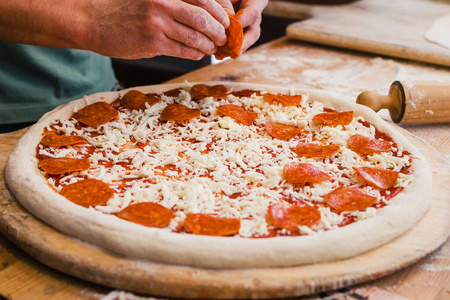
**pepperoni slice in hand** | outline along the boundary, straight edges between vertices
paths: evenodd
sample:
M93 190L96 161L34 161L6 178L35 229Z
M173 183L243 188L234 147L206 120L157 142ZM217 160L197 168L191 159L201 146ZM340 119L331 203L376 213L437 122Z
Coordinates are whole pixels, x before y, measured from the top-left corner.
M168 227L173 217L173 211L159 204L150 202L143 202L130 205L121 211L116 214L116 216L125 220L145 226L150 227L163 228Z
M64 158L46 158L40 161L39 164L41 169L48 174L53 175L58 175L73 172L86 170L90 167L90 163L88 159L67 158L63 157Z
M339 212L346 211L355 211L364 209L373 205L377 202L377 198L368 194L363 190L359 188L355 187L341 187L336 189L323 197L324 201L333 209Z
M139 91L135 90L131 90L121 97L120 103L122 106L132 110L146 109L146 105L147 103L150 107L161 101L160 97L156 94L145 94Z
M394 186L397 182L400 173L396 171L373 167L352 167L357 173L359 175L370 185L375 188L380 189L388 189Z
M284 140L288 140L292 138L302 132L302 129L298 127L282 124L274 122L266 122L265 127L265 128L269 135L277 139Z
M361 156L372 155L375 153L387 152L391 150L391 144L387 141L383 140L379 140L367 137L360 135L353 135L348 139L347 144L348 148L355 152Z
M220 98L224 98L227 96L228 90L226 86L224 85L218 85L210 86L203 84L197 84L191 87L190 93L193 100L200 100L208 97L212 97L216 99Z
M46 135L41 139L40 143L44 146L46 146L56 148L60 148L66 146L78 145L83 144L88 144L87 140L85 138L78 136L69 136L54 134L51 133Z
M113 197L114 193L114 190L110 188L107 184L99 180L95 179L85 179L69 185L63 187L60 193L64 197L74 203L87 208L91 206L103 205L106 204L109 199Z
M281 229L285 229L291 232L295 233L299 233L299 226L306 226L310 227L315 224L318 223L321 218L320 211L308 205L300 206L296 205L292 205L280 203L280 204L271 205L268 209L267 219L271 224L277 228Z
M200 117L201 113L200 109L196 109L187 107L186 105L180 104L171 104L167 106L166 106L163 110L160 117L160 120L165 121L185 121Z
M248 110L240 106L232 104L225 104L227 105L222 105L216 108L222 114L232 118L239 123L243 124L244 125L250 125L257 119L258 115L258 114Z
M311 158L319 158L330 157L334 154L338 152L340 150L340 146L338 145L321 145L309 143L298 143L295 149L295 153L300 156L302 157Z
M278 94L273 94L267 93L263 95L263 99L266 101L270 103L280 104L283 106L296 106L300 105L302 100L302 96L300 95L294 95L294 96Z
M235 59L240 56L240 54L243 42L243 28L237 18L245 11L242 8L239 12L234 15L229 14L230 25L226 30L227 42L223 45L218 47L216 52L214 55L216 59L221 60L227 57L232 57L230 58Z
M113 119L118 118L119 113L115 108L108 104L104 102L96 102L81 109L76 113L74 114L74 118L85 125L93 127L98 126L105 124Z
M321 171L311 164L295 162L292 162L285 165L283 169L283 174L285 179L288 183L295 184L304 185L308 183L311 184L319 183L331 179L331 176L326 173Z
M327 112L318 114L313 117L313 121L318 124L324 126L336 127L336 126L340 125L345 126L343 125L348 125L353 119L354 115L353 111L346 111L342 112Z
M187 231L191 233L199 235L220 236L228 236L235 235L239 233L240 225L240 220L235 218L223 218L213 217L208 215L202 214L191 214L186 217L184 222L184 226Z

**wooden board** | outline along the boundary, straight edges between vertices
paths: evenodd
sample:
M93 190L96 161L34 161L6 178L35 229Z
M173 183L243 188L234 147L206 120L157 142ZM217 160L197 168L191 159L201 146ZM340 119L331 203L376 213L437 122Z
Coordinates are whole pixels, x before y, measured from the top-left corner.
M432 148L414 137L405 130L398 128L404 134L425 154L433 169L434 192L432 206L421 221L410 231L389 243L359 256L335 262L284 268L233 270L214 270L170 265L121 257L62 234L35 218L22 208L6 188L4 180L4 168L9 153L24 131L0 135L0 142L3 146L0 150L0 231L22 249L43 263L53 268L74 276L110 287L161 296L192 298L266 298L299 296L333 290L378 278L410 265L439 247L446 239L449 233L449 203L448 199L449 173L444 159Z
M440 17L450 14L450 3L419 0L363 0L344 5L331 6L309 5L283 1L272 1L264 13L294 18L305 19L290 25L287 29L287 36L294 39L367 52L383 55L414 60L446 66L450 66L450 49L431 42L425 39L425 34L431 27L434 21Z

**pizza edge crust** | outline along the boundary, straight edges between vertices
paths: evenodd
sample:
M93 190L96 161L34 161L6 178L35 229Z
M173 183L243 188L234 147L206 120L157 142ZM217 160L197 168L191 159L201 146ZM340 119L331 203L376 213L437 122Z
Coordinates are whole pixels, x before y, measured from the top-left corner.
M7 163L5 176L7 184L19 202L36 217L60 231L92 244L131 258L137 258L172 264L188 265L197 267L220 268L281 267L338 260L354 256L384 244L410 229L425 213L431 204L432 194L431 170L426 160L416 148L402 135L370 109L360 105L342 101L336 96L322 91L286 88L257 84L213 82L201 82L207 84L225 84L228 88L262 90L275 93L287 93L291 91L308 95L310 101L316 99L330 107L341 110L353 110L356 115L361 115L372 124L392 137L415 157L412 164L414 180L401 194L391 200L392 204L379 211L375 217L354 223L342 228L300 237L277 237L265 239L249 239L238 237L216 237L174 233L142 226L74 204L57 193L50 187L37 166L36 147L42 136L42 131L54 119L70 117L75 109L97 101L111 102L128 91L97 93L68 103L58 107L45 115L25 133L16 146ZM168 84L130 88L146 92L161 92L175 88L190 86L197 83L186 83L182 84Z

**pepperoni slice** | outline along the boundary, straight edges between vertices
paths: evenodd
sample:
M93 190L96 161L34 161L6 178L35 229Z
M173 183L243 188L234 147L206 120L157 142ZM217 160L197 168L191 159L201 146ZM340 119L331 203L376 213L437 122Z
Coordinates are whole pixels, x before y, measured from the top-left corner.
M83 144L88 144L87 140L85 138L78 136L67 136L55 134L47 134L41 139L40 143L44 146L46 146L56 148L60 148L66 146L78 145Z
M180 104L170 104L164 108L161 114L160 119L163 121L185 121L200 117L201 113L200 109L196 109L187 107L186 105Z
M360 135L353 135L348 139L347 144L348 148L355 152L361 156L372 155L375 153L387 152L391 150L391 144L387 141L383 140L379 140L367 137Z
M233 96L240 97L250 97L255 94L256 96L260 96L261 94L261 92L260 91L256 91L248 89L243 89L245 90L234 91L229 94L232 94Z
M93 127L98 126L105 124L113 119L118 118L118 112L115 108L108 104L104 102L96 102L83 108L74 114L74 118L85 125Z
M310 227L315 224L318 223L321 218L319 210L307 205L301 206L281 203L279 204L271 205L268 210L267 218L269 222L277 228L281 229L285 229L291 232L295 233L299 233L299 226L306 226Z
M222 105L216 108L222 114L230 117L237 121L239 123L246 125L250 125L257 119L258 115L258 114L251 111L247 110L243 107L232 104L225 104L227 105Z
M295 106L300 105L302 100L302 96L300 95L294 95L294 96L279 94L273 94L267 93L263 95L263 99L266 101L270 103L280 104L283 106Z
M61 191L60 194L70 201L74 203L87 208L91 206L103 205L106 204L109 199L113 197L114 194L114 190L110 188L107 184L99 180L95 179L85 179L75 183L64 186Z
M199 235L220 236L228 236L235 235L239 233L240 225L240 220L235 218L223 218L213 217L208 215L202 214L191 214L186 217L184 222L184 226L187 231L191 233Z
M396 171L373 167L352 167L357 173L359 175L370 185L375 188L382 189L388 189L394 186L397 182L400 173Z
M334 154L338 152L340 150L340 146L338 145L321 145L309 143L298 143L295 149L295 153L300 156L302 157L313 158L319 158L330 157Z
M238 17L242 14L244 10L242 8L239 12L234 15L229 14L230 25L226 30L227 42L223 45L218 47L216 52L214 55L216 59L221 60L227 57L232 57L230 58L235 59L240 56L240 52L242 47L243 41L243 28L239 21L238 22Z
M172 210L165 207L159 204L150 202L143 202L130 205L121 211L116 214L117 217L145 226L150 227L163 228L168 227L174 215Z
M323 197L324 200L330 207L339 212L346 211L355 211L364 209L373 205L377 202L377 198L368 194L363 190L359 188L355 187L339 187Z
M302 129L298 127L282 124L274 122L266 122L265 124L265 128L269 135L277 139L284 140L288 140L292 138L302 132Z
M120 104L125 107L131 110L132 110L146 109L146 105L147 103L150 107L161 101L160 97L156 94L145 94L142 92L136 90L132 90L123 95L123 96L120 101Z
M227 96L228 90L226 86L224 85L219 85L209 86L205 84L197 84L191 87L190 93L193 100L200 100L205 98L208 97L212 97L216 99L219 98L223 98Z
M354 115L353 111L346 111L342 112L327 112L318 114L313 117L313 121L318 124L324 126L336 127L336 126L340 125L345 126L343 125L348 125L353 119Z
M181 91L181 89L180 88L176 88L174 89L163 92L165 93L162 94L168 97L178 97L180 95Z
M297 184L304 185L308 183L313 184L322 182L331 179L331 176L326 173L321 171L311 164L295 162L292 162L285 165L283 169L283 174L286 181L292 184Z
M73 172L86 170L91 166L88 160L84 158L80 159L74 158L68 158L62 157L64 158L46 158L40 161L40 166L42 170L48 174L53 175L58 175Z

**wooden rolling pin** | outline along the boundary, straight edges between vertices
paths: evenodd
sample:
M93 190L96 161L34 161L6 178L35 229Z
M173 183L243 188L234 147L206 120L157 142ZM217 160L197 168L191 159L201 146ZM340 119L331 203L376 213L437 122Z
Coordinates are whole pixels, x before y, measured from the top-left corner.
M410 124L431 123L441 123L450 122L450 83L446 84L428 81L406 82L395 81L391 86L388 95L384 96L371 91L367 91L360 94L357 98L357 103L365 105L376 111L385 108L389 110L392 120L396 123Z

